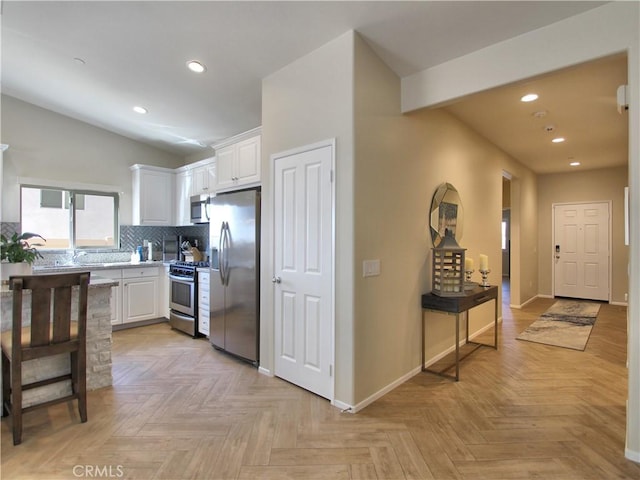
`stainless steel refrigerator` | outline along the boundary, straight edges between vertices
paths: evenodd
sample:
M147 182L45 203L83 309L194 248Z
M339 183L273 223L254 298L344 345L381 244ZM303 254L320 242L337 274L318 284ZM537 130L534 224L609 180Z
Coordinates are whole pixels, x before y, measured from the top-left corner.
M220 194L210 199L209 209L210 223L210 262L211 268L210 283L210 340L213 346L257 365L259 360L259 276L260 254L260 188Z

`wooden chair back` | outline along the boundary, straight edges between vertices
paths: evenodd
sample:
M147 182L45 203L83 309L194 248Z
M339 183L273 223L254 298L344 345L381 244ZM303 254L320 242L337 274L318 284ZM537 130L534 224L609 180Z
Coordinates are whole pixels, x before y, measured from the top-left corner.
M12 302L12 330L10 335L3 334L1 340L2 351L3 391L3 416L11 412L14 445L21 443L22 431L22 414L36 408L46 407L53 404L77 399L81 422L87 422L86 395L86 345L89 272L33 276L14 276L9 278L9 287L13 291ZM69 353L71 370L68 374L61 375L24 385L22 381L22 363L29 360L55 355ZM22 391L66 380L71 380L71 395L23 408L22 403ZM23 290L31 291L30 315L23 315ZM72 302L74 286L78 288L76 302Z
M34 276L24 276L10 277L10 288L13 292L12 358L23 361L77 350L80 344L86 344L86 329L88 286L90 274L86 272L76 273ZM29 329L31 338L22 338L25 331L22 326L23 290L31 290L31 313ZM75 285L79 287L77 302L77 325L72 328L72 289Z

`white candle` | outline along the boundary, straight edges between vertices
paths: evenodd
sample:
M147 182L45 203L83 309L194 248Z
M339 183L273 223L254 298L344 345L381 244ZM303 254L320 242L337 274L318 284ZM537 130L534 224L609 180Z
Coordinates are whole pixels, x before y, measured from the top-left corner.
M479 263L480 265L479 270L482 271L488 271L489 269L488 260L488 256L484 254L480 254L479 259Z
M473 271L474 267L474 263L473 259L469 258L465 258L465 271Z

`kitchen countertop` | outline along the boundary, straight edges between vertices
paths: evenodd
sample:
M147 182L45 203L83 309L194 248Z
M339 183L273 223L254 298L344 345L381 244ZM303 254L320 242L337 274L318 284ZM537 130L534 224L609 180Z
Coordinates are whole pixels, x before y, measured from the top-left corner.
M95 271L111 269L124 269L148 267L160 267L164 265L162 261L146 261L144 262L135 263L127 262L116 262L76 264L72 265L56 265L34 266L32 270L34 274L61 273L79 271Z
M117 286L118 282L108 278L101 277L98 275L92 275L90 278L89 287L90 289L95 288L108 287ZM2 284L0 287L0 293L2 297L12 295L12 292L9 288L9 284Z

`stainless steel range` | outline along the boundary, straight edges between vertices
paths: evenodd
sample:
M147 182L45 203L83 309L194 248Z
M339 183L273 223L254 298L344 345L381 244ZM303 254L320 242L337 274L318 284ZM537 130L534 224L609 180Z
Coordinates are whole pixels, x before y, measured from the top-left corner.
M172 328L179 330L195 338L199 335L197 317L198 311L197 298L198 300L197 267L209 267L209 262L176 262L171 264L169 269L170 289L170 315L169 322Z

